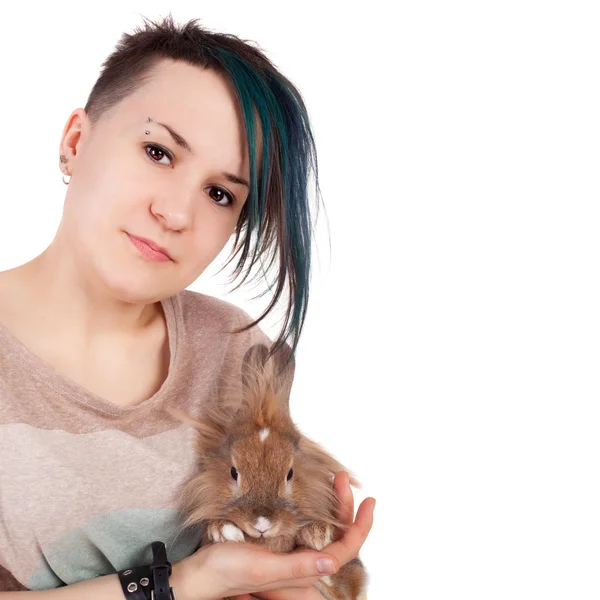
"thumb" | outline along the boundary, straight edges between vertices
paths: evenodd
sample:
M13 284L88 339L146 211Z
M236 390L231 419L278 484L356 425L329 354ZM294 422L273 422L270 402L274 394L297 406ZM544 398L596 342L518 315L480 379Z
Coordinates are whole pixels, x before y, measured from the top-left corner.
M320 577L335 573L338 569L337 560L333 555L320 553L310 550L302 550L283 555L273 557L275 560L274 565L281 574L279 577L283 580L289 580L306 578L311 577Z

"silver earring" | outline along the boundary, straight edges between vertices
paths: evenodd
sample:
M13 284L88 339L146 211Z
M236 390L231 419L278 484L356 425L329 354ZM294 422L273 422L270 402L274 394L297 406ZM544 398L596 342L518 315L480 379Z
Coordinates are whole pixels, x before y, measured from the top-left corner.
M70 181L70 175L68 181L65 181L65 176L67 167L66 164L68 162L66 156L61 154L60 157L60 162L66 166L62 167L61 166L61 170L63 174L63 175L62 179L64 184L67 185Z

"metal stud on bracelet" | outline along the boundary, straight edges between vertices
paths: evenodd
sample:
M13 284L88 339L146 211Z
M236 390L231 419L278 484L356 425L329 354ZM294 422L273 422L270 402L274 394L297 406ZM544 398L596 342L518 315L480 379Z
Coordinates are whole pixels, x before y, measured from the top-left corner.
M153 560L151 564L133 569L128 569L119 573L119 578L123 592L128 600L176 600L175 592L169 584L168 578L172 571L172 565L168 560L164 542L153 542L151 545Z

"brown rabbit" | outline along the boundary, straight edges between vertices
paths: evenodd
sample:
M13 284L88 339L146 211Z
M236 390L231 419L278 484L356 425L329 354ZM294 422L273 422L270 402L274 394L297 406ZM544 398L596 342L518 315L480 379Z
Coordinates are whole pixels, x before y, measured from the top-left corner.
M228 404L206 409L197 420L178 411L168 410L175 416L190 423L197 429L198 471L185 486L182 493L182 507L187 516L184 527L202 524L204 528L202 544L227 541L243 541L259 544L275 552L288 552L297 547L306 547L320 551L334 539L334 534L346 527L334 517L339 502L333 486L333 474L347 469L315 443L302 434L293 423L277 388L277 379L266 346L260 344L251 347L245 356L243 368L243 401L237 403L237 410ZM367 577L363 564L358 557L344 565L335 575L323 577L314 585L327 600L357 600L365 593ZM351 485L361 487L358 482L349 472Z

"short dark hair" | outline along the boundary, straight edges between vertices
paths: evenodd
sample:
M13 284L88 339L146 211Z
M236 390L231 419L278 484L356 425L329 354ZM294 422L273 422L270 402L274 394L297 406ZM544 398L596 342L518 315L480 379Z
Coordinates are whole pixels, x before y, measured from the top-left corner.
M232 83L245 123L250 161L250 193L238 220L232 252L225 266L239 255L231 281L244 274L234 289L239 288L248 278L253 267L259 265L259 270L249 280L255 280L258 275L264 276L272 295L269 305L257 319L239 331L244 331L257 324L287 295L286 308L280 333L272 347L273 353L289 344L294 355L306 316L311 269L311 247L313 228L308 190L311 171L314 176L316 208L320 197L316 149L306 107L299 91L273 64L257 46L232 34L212 32L201 26L193 19L179 26L170 14L158 23L144 17L144 25L122 35L114 50L103 63L101 72L84 107L92 126L111 108L143 85L157 63L164 59L178 60L219 73ZM258 119L262 136L262 148L257 148L256 123Z

